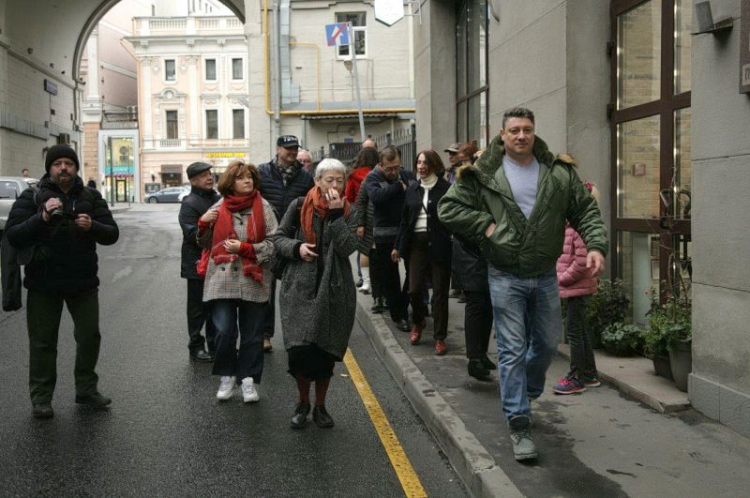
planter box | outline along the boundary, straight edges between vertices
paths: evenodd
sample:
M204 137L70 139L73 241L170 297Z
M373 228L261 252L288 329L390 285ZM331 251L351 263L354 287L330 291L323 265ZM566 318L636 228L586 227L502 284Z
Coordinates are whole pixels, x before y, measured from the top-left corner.
M688 388L688 377L692 370L692 344L689 339L688 341L681 341L673 345L668 348L672 375L674 379L676 387L683 392L687 392Z
M674 380L672 375L671 368L671 364L669 356L656 355L652 359L655 375L665 378L671 381Z

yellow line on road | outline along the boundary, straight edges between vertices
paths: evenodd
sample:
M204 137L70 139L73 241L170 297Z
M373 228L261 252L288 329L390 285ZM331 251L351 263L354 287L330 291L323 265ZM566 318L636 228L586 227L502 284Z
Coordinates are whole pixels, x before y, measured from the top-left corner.
M371 419L383 446L400 481L406 497L426 497L427 495L419 479L403 449L395 433L355 359L351 350L347 348L347 353L343 359L355 386Z

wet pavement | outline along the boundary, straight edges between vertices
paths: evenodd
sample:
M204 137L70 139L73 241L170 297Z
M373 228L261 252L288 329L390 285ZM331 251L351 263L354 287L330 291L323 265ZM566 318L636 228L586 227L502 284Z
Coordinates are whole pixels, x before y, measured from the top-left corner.
M506 495L583 497L620 496L727 496L746 497L750 488L750 440L692 410L663 414L607 385L589 389L582 394L563 396L550 393L551 384L568 372L569 365L561 356L554 359L547 378L547 390L540 399L532 403L533 434L541 456L535 461L521 464L514 460L507 425L502 419L496 370L489 381L479 381L467 375L463 321L464 305L451 298L447 356L439 357L434 354L430 318L419 345L411 346L408 334L397 330L388 318L370 313L372 297L359 295L358 318L393 375L402 382L402 387L436 437L469 488L477 495ZM490 357L496 361L494 333L490 343Z
M101 391L114 399L110 409L98 411L74 404L72 322L65 311L60 331L57 387L54 400L55 418L46 422L32 419L27 388L28 348L24 311L0 314L0 328L5 342L0 352L0 496L404 496L403 489L344 364L338 364L326 405L337 424L331 430L318 429L312 422L301 432L288 428L296 398L295 382L286 372L286 360L280 332L273 340L274 352L266 356L260 403L245 406L239 397L220 405L214 397L219 381L210 375L210 365L189 363L185 328L185 281L179 278L180 232L176 221L178 206L134 206L129 210L118 210L115 216L121 228L121 241L114 246L100 249L102 349L99 366ZM455 497L467 496L466 491L437 444L374 351L363 331L356 325L349 345L428 495Z

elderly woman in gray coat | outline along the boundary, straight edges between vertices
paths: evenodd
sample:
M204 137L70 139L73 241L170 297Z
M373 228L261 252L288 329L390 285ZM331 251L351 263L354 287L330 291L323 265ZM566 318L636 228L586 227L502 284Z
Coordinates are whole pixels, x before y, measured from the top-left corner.
M335 363L342 360L346 351L355 316L356 292L349 256L357 250L359 240L356 234L357 218L355 210L343 195L346 173L345 165L334 159L326 159L319 164L315 172L315 186L304 199L297 199L291 203L281 222L274 239L277 255L288 259L281 281L280 301L281 321L289 363L289 372L296 380L300 398L291 421L292 428L300 429L305 427L310 409L310 386L315 382L315 405L312 418L318 427L331 427L335 424L325 408L325 399Z

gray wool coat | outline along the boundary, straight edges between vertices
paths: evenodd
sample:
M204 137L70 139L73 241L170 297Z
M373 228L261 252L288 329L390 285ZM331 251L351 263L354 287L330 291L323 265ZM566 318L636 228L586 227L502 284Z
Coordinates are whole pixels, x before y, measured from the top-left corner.
M281 320L285 349L312 344L332 354L341 362L345 354L355 317L356 303L356 291L349 257L357 248L359 241L356 234L358 216L352 205L348 219L341 216L332 221L328 218L322 221L315 214L313 224L316 236L318 259L307 263L299 257L299 247L305 238L297 220L297 203L301 201L297 199L292 202L284 215L274 238L277 256L289 259L283 273L279 297Z

